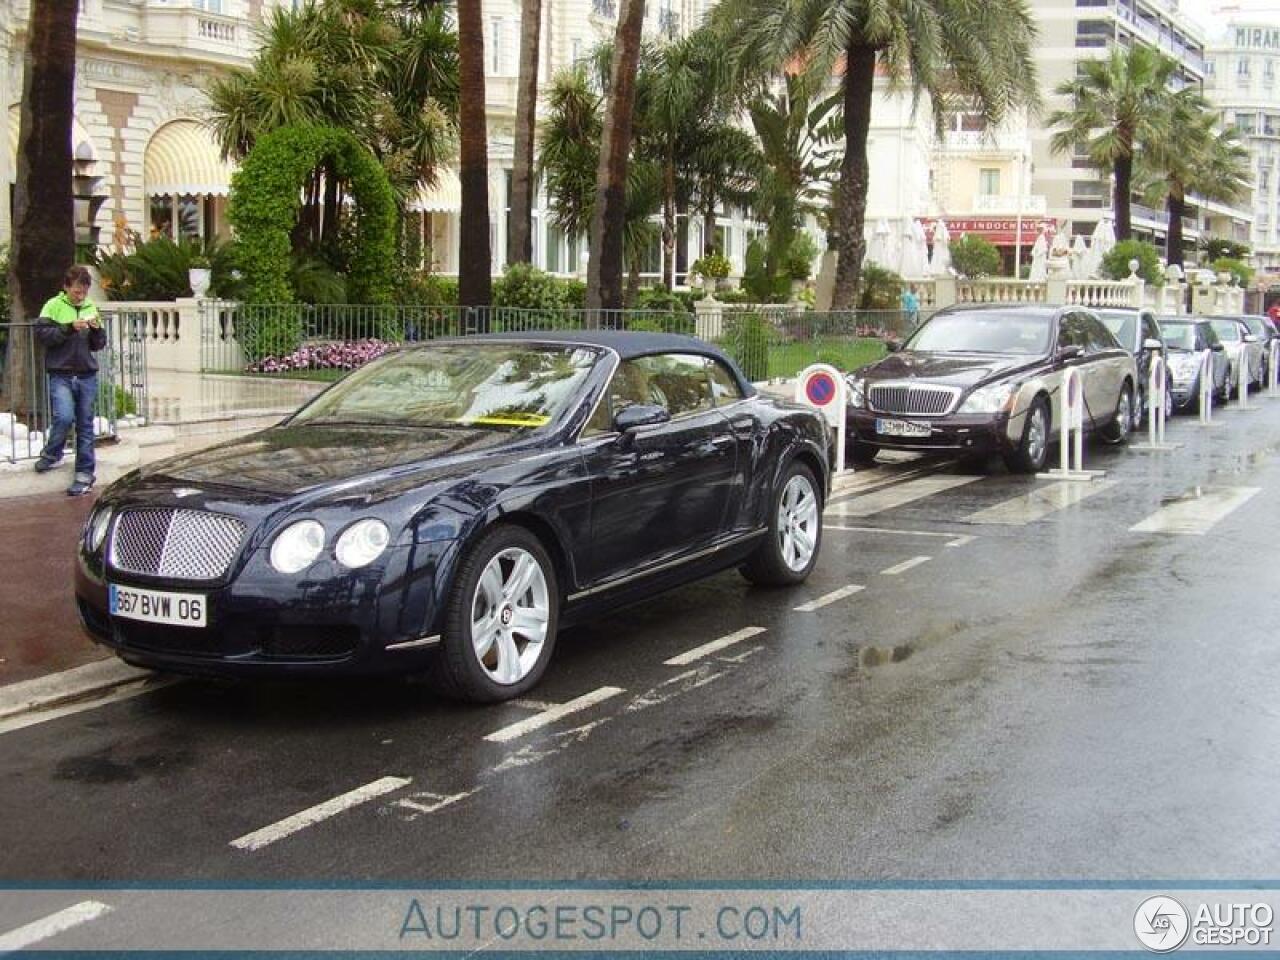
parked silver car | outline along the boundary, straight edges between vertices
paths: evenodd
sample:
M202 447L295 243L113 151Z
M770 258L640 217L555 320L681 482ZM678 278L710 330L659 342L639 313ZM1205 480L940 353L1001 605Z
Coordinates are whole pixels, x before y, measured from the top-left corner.
M1212 357L1212 383L1209 390L1215 397L1224 398L1229 392L1229 362L1222 344L1209 321L1203 318L1181 316L1159 318L1162 336L1168 350L1169 366L1173 385L1172 392L1175 410L1199 409L1200 374L1206 353Z
M1230 365L1230 392L1236 392L1239 387L1241 374L1244 372L1246 387L1262 383L1263 348L1257 336L1251 333L1244 321L1238 317L1210 317L1210 323L1224 346Z

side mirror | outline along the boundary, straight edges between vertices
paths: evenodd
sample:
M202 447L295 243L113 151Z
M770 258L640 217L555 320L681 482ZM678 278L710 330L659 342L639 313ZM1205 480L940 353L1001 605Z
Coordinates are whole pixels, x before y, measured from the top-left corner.
M1223 352L1225 349L1224 345L1220 342L1213 344L1210 348L1213 352L1218 353Z
M1057 352L1056 356L1059 361L1065 361L1077 358L1083 355L1083 348L1078 345L1071 345L1060 347Z
M653 426L668 422L671 418L670 413L663 406L646 404L633 404L620 411L614 418L614 426L622 434L629 434L643 427Z
M1160 340L1153 338L1146 338L1142 344L1142 349L1149 351L1159 351L1163 350L1163 345Z
M1250 333L1245 335L1243 339L1245 343L1258 343L1258 338L1255 334Z
M888 353L896 353L902 349L902 341L890 338L886 338L882 341Z

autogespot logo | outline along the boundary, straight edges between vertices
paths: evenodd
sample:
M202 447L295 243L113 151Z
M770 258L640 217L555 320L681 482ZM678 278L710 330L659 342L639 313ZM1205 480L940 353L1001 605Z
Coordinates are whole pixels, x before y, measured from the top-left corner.
M1188 935L1190 922L1188 913L1180 902L1170 897L1161 895L1148 898L1138 907L1134 919L1134 931L1142 945L1151 951L1161 953L1173 951L1184 943Z

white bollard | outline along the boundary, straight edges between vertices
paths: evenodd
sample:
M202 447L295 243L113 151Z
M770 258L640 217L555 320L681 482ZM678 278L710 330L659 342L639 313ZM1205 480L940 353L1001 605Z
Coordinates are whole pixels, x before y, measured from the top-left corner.
M1249 372L1248 344L1243 344L1240 355L1241 361L1239 373L1238 394L1238 401L1237 410L1250 410L1255 409L1248 402L1247 396Z
M1147 398L1148 412L1149 444L1154 447L1163 446L1165 437L1166 378L1163 358L1158 354L1154 354L1151 359Z
M1205 425L1210 425L1212 421L1213 391L1214 386L1213 369L1213 352L1206 350L1203 355L1199 379L1200 388L1199 401L1200 424Z
M1065 370L1059 393L1061 398L1059 406L1060 444L1060 468L1037 474L1040 478L1058 480L1091 480L1095 477L1104 475L1105 471L1085 470L1083 464L1083 435L1084 411L1083 384L1078 370L1070 367ZM1076 465L1074 470L1070 467L1073 458Z
M1280 395L1280 356L1280 338L1273 338L1269 344L1268 383L1268 396L1273 398Z

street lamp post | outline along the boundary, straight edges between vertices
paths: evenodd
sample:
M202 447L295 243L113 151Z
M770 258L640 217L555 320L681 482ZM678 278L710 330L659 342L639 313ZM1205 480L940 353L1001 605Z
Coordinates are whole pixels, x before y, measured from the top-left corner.
M1020 145L1018 155L1018 186L1016 204L1015 242L1015 266L1014 279L1021 279L1021 273L1023 208L1023 202L1025 189L1024 176L1026 155Z

